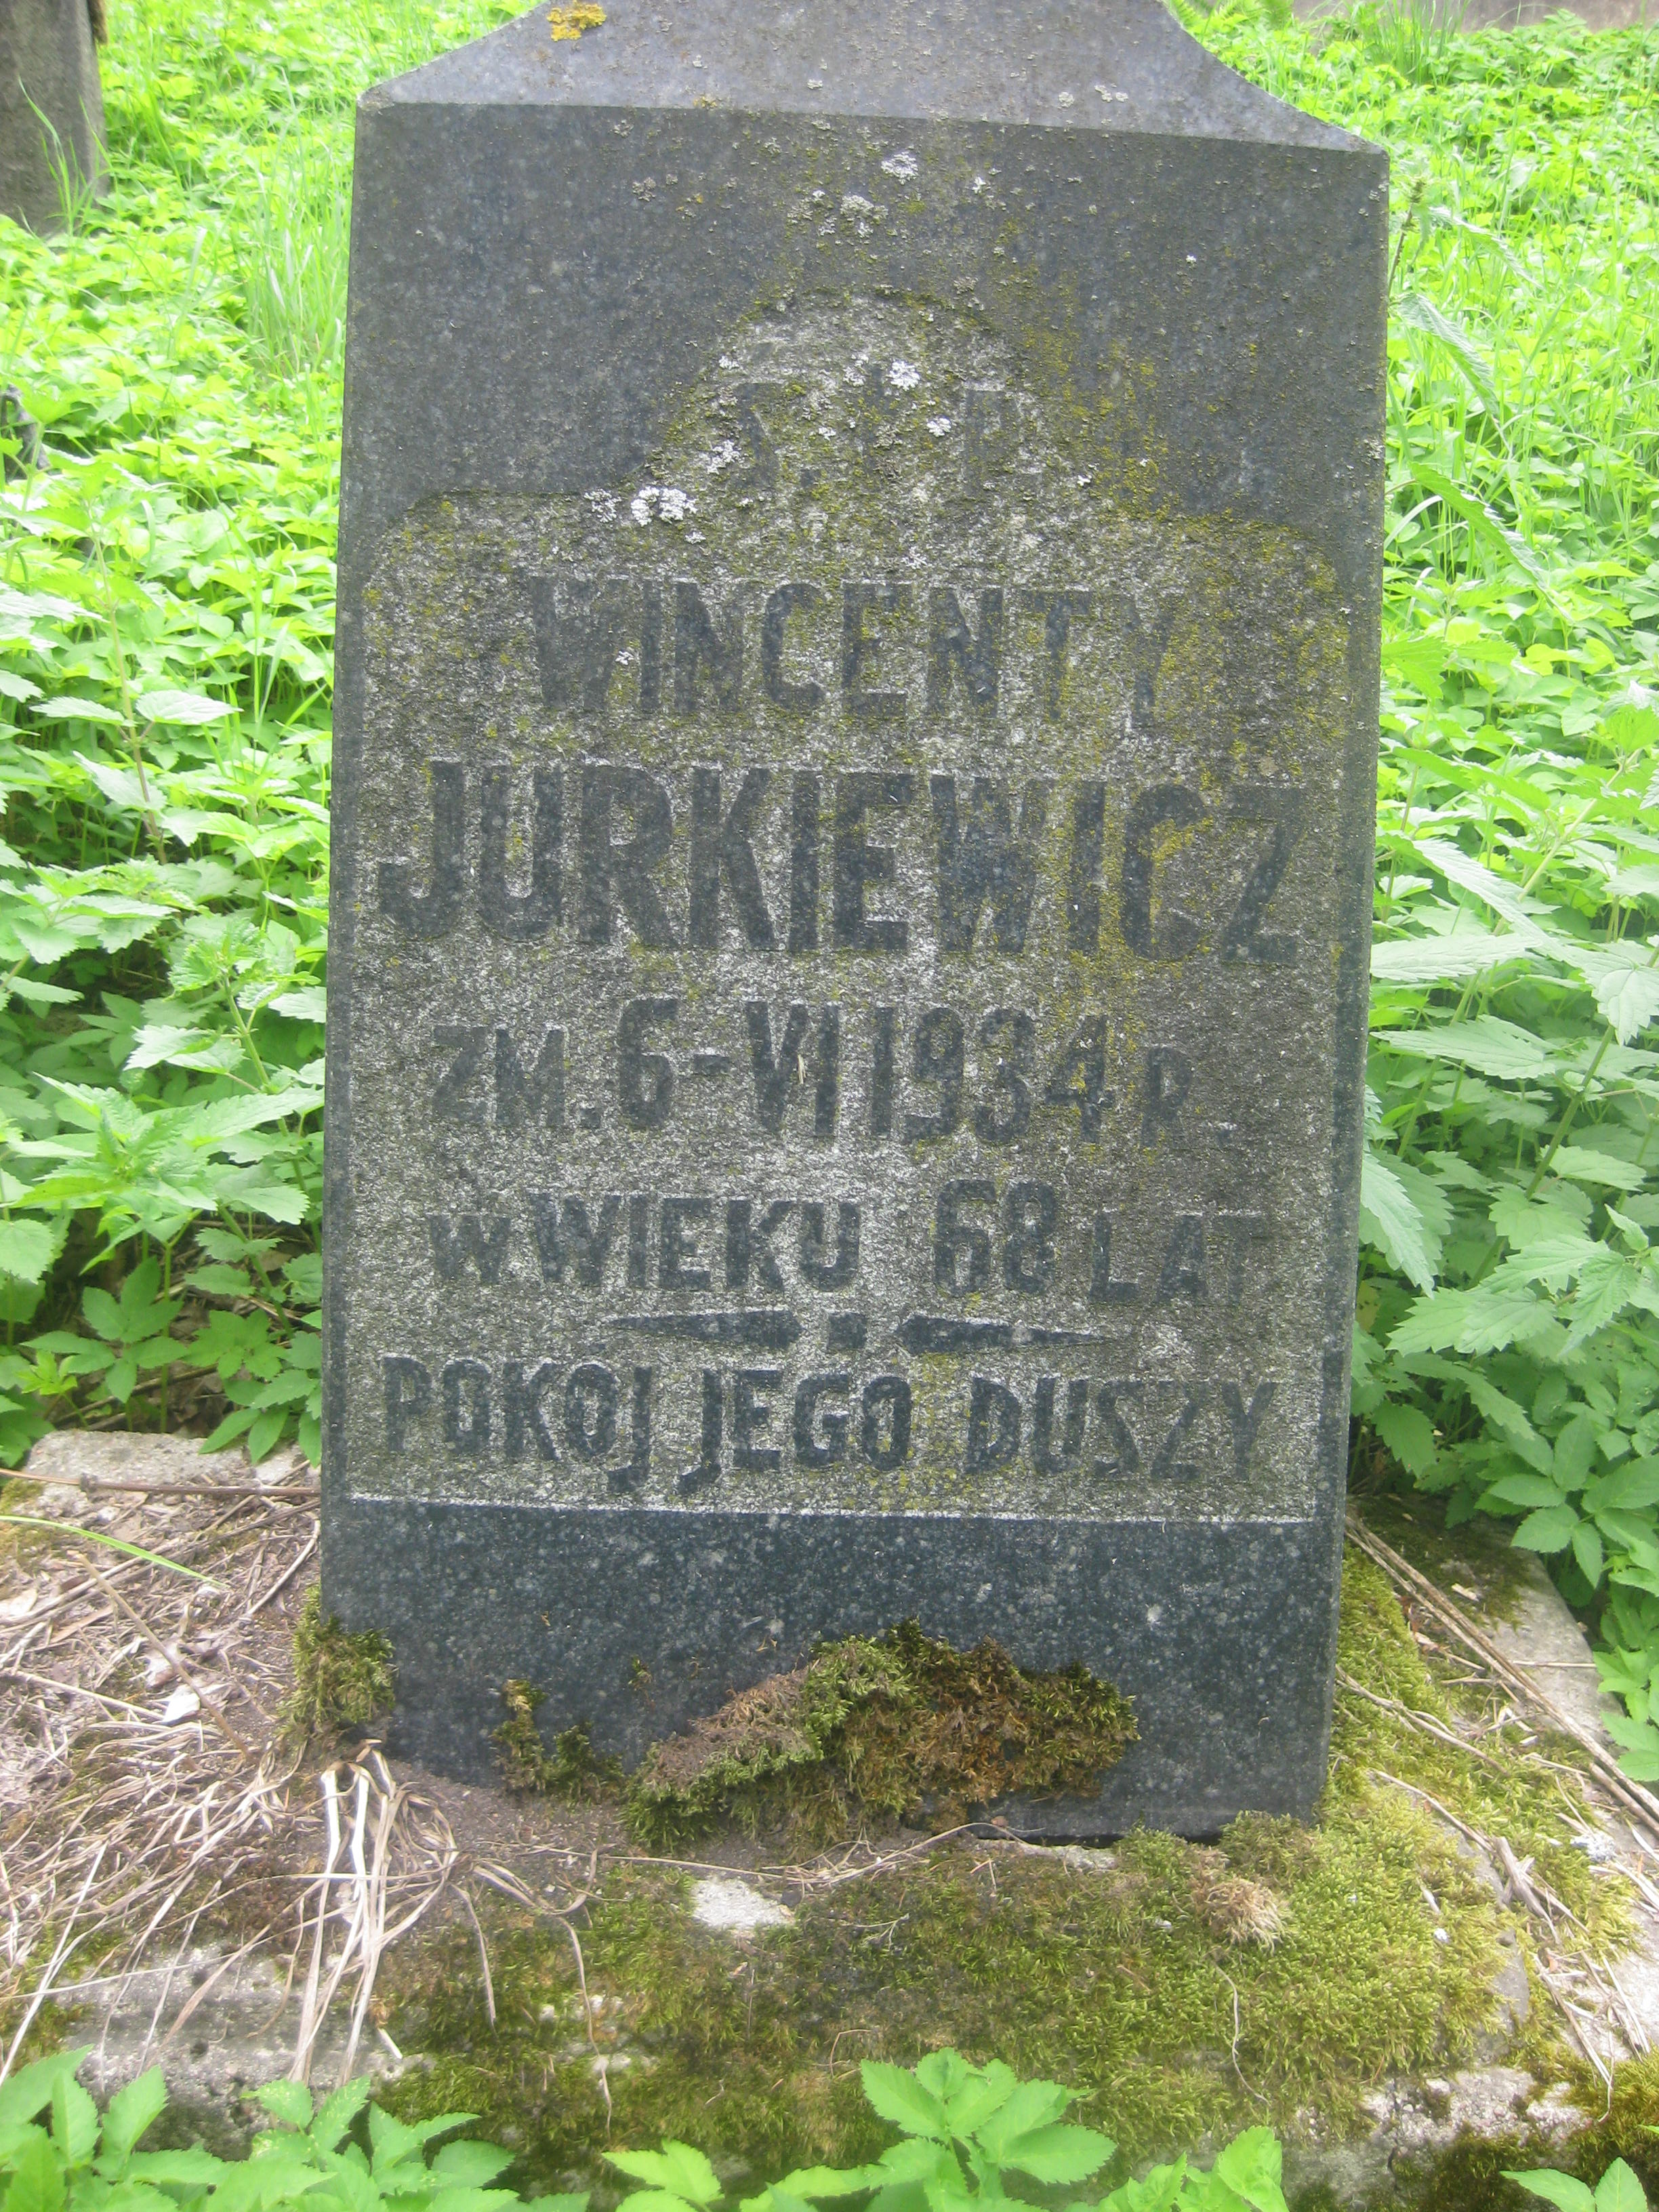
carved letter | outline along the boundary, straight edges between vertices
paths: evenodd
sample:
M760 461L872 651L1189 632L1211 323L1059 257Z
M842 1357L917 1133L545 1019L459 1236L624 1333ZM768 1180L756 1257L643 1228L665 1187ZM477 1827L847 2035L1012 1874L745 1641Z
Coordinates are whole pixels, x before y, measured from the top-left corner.
M431 1376L427 1366L417 1358L398 1355L383 1355L382 1363L386 1425L388 1449L395 1455L405 1449L410 1423L429 1411L432 1401Z
M777 587L767 597L763 615L761 645L763 691L774 704L798 712L809 712L822 703L823 688L816 680L790 681L782 673L782 656L787 622L793 612L811 610L821 604L823 593L817 586L805 582L787 582Z
M507 849L513 772L503 764L493 764L482 772L478 903L481 918L494 933L513 941L530 940L543 935L550 923L562 919L562 773L556 769L534 770L530 886L520 893L509 892L507 884Z
M893 850L868 842L865 825L869 811L876 807L903 808L910 803L915 782L909 772L860 771L839 775L836 780L832 900L835 944L842 948L886 952L902 952L908 945L908 924L901 918L869 916L865 910L865 896L871 886L894 882L897 872Z
M720 944L720 896L722 874L730 890L733 909L750 945L770 951L775 943L751 842L757 814L770 780L770 770L753 768L745 773L728 811L721 816L720 770L699 766L692 771L692 813L690 862L689 942L698 948L715 949Z
M1036 781L1027 781L1022 800L1018 836L1013 836L1008 785L980 775L973 779L965 832L959 827L955 776L936 774L929 781L934 824L940 945L946 951L972 951L981 910L988 899L993 908L993 936L998 950L1019 952L1024 948L1036 880L1036 852L1046 820L1047 785Z
M987 1472L1008 1464L1017 1454L1020 1442L1022 1408L1018 1396L1006 1383L976 1374L971 1377L969 1426L963 1466L967 1474Z
M581 816L579 836L580 866L580 935L589 944L608 944L611 940L616 902L620 899L641 944L651 948L671 948L674 941L662 899L651 877L668 855L673 834L669 796L662 784L640 769L586 763L582 769ZM611 838L611 813L618 804L631 815L633 835L620 842Z
M1229 1381L1222 1384L1222 1396L1231 1434L1235 1478L1243 1481L1263 1418L1276 1394L1273 1379L1265 1379L1257 1386L1247 1407L1239 1384Z
M479 1213L470 1212L460 1215L458 1229L453 1229L447 1215L429 1215L428 1223L435 1269L441 1282L454 1282L461 1279L466 1259L474 1261L481 1283L490 1288L497 1284L511 1237L511 1218L493 1218L487 1234Z
M428 889L417 896L410 887L415 863L404 859L380 861L376 873L381 909L406 933L422 939L437 939L453 928L459 917L465 885L465 769L460 761L433 760L429 765L433 824L431 873Z
M927 678L927 704L934 713L949 705L952 667L973 706L994 708L1000 683L1004 601L1001 588L982 588L979 594L979 630L976 637L966 621L956 590L948 586L935 586L928 593L929 645Z
M674 701L676 712L683 716L696 712L698 704L700 669L708 668L718 707L728 712L736 708L741 688L744 652L744 611L742 586L735 591L718 629L696 582L681 579L675 584L675 638Z
M550 713L576 707L591 716L604 713L617 670L629 591L627 578L574 579L565 588L567 612L559 616L554 578L542 574L527 577L543 704Z

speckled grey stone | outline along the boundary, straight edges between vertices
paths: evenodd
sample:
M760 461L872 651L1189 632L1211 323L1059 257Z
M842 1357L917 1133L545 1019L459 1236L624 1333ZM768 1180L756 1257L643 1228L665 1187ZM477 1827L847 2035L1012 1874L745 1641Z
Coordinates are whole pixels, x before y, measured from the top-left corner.
M1141 1740L1091 1802L1015 1808L1032 1828L1100 1833L1141 1818L1201 1832L1245 1807L1308 1809L1325 1768L1345 1454L1376 744L1386 173L1382 156L1231 77L1150 0L1094 4L682 6L666 19L619 0L601 27L556 39L546 9L363 100L354 195L336 714L325 1307L325 1598L398 1646L400 1744L447 1771L486 1773L504 1678L541 1683L550 1729L581 1718L626 1756L829 1635L915 1618L959 1644L993 1635L1030 1665L1083 1662L1134 1696Z
M62 227L64 204L54 163L65 164L74 189L84 186L100 192L107 184L103 108L94 29L87 0L0 0L0 214L36 232L53 232Z

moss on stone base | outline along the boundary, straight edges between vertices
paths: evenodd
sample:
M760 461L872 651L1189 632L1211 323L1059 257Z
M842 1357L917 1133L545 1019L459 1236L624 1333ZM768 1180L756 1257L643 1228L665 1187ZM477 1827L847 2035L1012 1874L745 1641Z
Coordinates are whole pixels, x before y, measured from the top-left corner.
M785 1817L821 1839L874 1816L913 1820L925 1809L943 1826L1009 1794L1090 1793L1136 1735L1129 1703L1079 1665L1048 1673L1022 1671L993 1640L962 1654L907 1621L879 1638L851 1638L822 1647L805 1668L764 1681L730 1699L718 1712L653 1749L629 1788L626 1812L630 1831L650 1848L669 1850L706 1834L722 1820L735 1819L750 1830Z
M1492 1987L1503 1963L1530 1957L1528 1923L1497 1900L1480 1866L1427 1798L1485 1836L1503 1837L1605 1942L1625 1925L1620 1893L1571 1845L1571 1798L1559 1786L1571 1747L1488 1733L1470 1750L1437 1739L1410 1716L1448 1725L1477 1694L1425 1658L1386 1581L1363 1557L1350 1556L1344 1577L1339 1686L1329 1789L1314 1824L1247 1815L1208 1848L1139 1832L1101 1856L994 1849L964 1838L885 1873L805 1898L793 1923L742 1945L695 1923L684 1875L649 1865L612 1867L580 1932L595 2011L591 2044L563 1929L528 1923L503 1909L487 1928L499 2019L489 2027L471 1929L459 1927L388 1958L382 1979L389 2033L423 2062L387 2093L406 2118L462 2108L522 2152L524 2186L595 2185L610 2203L600 2151L674 2136L704 2145L732 2188L804 2163L860 2161L884 2139L859 2091L858 2058L904 2061L945 2044L1073 2085L1123 2148L1119 2170L1261 2121L1332 2144L1370 2132L1364 2098L1392 2075L1446 2074L1472 2062L1504 2014ZM1513 2145L1459 2149L1389 2200L1430 2212L1480 2212L1515 2200L1498 2175L1518 2159ZM1644 2121L1659 2118L1659 2064L1625 2069L1611 2120L1559 2161L1588 2172L1617 2153L1655 2172ZM1587 2112L1602 2105L1539 1990L1507 2062L1571 2084ZM785 1783L816 1770L804 1761L725 1777L702 1814L788 1809ZM866 1646L849 1671L856 1686L926 1676L910 1633ZM788 1703L768 1696L758 1740L785 1748L813 1740L812 1698L797 1681Z
M594 1751L586 1723L578 1723L556 1735L552 1754L548 1753L535 1720L546 1693L525 1680L509 1680L501 1691L507 1717L493 1733L504 1786L510 1791L594 1802L615 1794L623 1780L620 1763Z
M313 1587L306 1599L294 1636L294 1683L282 1711L284 1740L295 1746L365 1728L392 1706L396 1691L392 1648L387 1638L375 1631L349 1632L334 1616L323 1614L319 1589Z

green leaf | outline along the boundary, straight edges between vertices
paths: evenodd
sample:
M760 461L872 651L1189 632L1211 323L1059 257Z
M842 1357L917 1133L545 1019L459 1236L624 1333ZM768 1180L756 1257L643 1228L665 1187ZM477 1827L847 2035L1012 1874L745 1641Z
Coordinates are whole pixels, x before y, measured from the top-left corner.
M617 2212L697 2212L689 2201L670 2191L660 2189L649 2189L629 2193L623 2197L617 2209ZM605 2154L614 2159L617 2154Z
M908 2180L896 2182L880 2188L872 2197L864 2212L930 2212L929 2192L921 2182Z
M1127 2181L1111 2192L1096 2209L1096 2212L1174 2212L1182 2201L1188 2170L1184 2157L1172 2165L1156 2167L1141 2179ZM1073 2206L1070 2212L1088 2212L1086 2208Z
M1582 1487L1594 1462L1595 1450L1595 1424L1587 1413L1580 1413L1566 1425L1554 1442L1554 1474L1565 1492Z
M447 2143L438 2151L431 2161L431 2172L442 2175L447 2182L463 2187L485 2189L501 2172L514 2163L515 2154L495 2145L470 2139Z
M1371 1425L1394 1458L1413 1475L1426 1473L1436 1462L1437 1452L1432 1425L1426 1414L1416 1407L1386 1401L1376 1407L1370 1417Z
M1077 2124L1052 2125L1015 2136L994 2154L1000 2167L1015 2169L1048 2185L1075 2184L1087 2178L1109 2160L1116 2148L1112 2138Z
M236 708L196 692L176 690L160 690L139 695L135 702L140 714L149 721L190 726L200 726L235 715Z
M449 2185L436 2185L428 2179L422 2184L422 2192L417 2202L422 2212L520 2212L520 2202L515 2191Z
M179 2212L177 2197L149 2184L134 2180L129 2174L113 2182L100 2181L96 2192L100 2199L97 2212ZM94 2191L84 2187L76 2192L76 2208L92 2197Z
M1522 2189L1559 2208L1559 2212L1596 2212L1595 2198L1591 2190L1580 2180L1553 2170L1537 2170L1531 2172L1504 2170L1504 2178L1516 2183Z
M52 2130L54 2144L72 2168L89 2163L98 2142L99 2120L96 2105L91 2096L71 2075L62 2075L55 2087L52 2108Z
M1528 1291L1483 1286L1471 1291L1441 1288L1418 1300L1389 1335L1389 1348L1397 1354L1451 1348L1467 1354L1487 1353L1527 1340L1555 1319L1550 1304Z
M195 2189L210 2185L228 2171L226 2162L198 2147L155 2152L135 2152L128 2166L129 2174L161 2186Z
M368 2117L372 2171L380 2180L392 2168L413 2158L418 2165L425 2141L460 2124L461 2115L445 2114L434 2120L409 2125L378 2105L370 2105Z
M77 992L35 979L15 975L9 979L9 988L11 993L33 1005L53 1006L76 1002L82 995Z
M1425 1026L1418 1030L1373 1031L1373 1040L1402 1054L1449 1061L1484 1075L1510 1080L1536 1080L1554 1074L1561 1064L1554 1050L1533 1033L1498 1017L1486 1015L1471 1021Z
M808 2200L831 2199L864 2192L873 2185L872 2169L867 2166L836 2170L822 2166L792 2171L776 2186L782 2191Z
M1579 1524L1579 1516L1571 1506L1547 1508L1528 1514L1516 1530L1511 1540L1516 1547L1548 1554L1558 1553L1568 1547Z
M1591 984L1599 1010L1622 1044L1630 1044L1659 1013L1659 967L1655 966L1650 951L1638 945L1606 951L1589 947L1575 948L1574 963Z
M1596 1479L1586 1490L1586 1503L1592 1503L1595 1510L1613 1509L1636 1510L1659 1504L1659 1458L1647 1457L1632 1461Z
M861 2061L860 2072L866 2097L878 2117L911 2135L941 2143L949 2140L951 2132L948 2119L941 2103L919 2082L914 2072L882 2062Z
M167 2094L162 2069L154 2066L126 2085L109 2101L104 2118L100 2162L101 2170L112 2174L119 2171L143 2135L167 2106Z
M1455 514L1462 518L1473 532L1507 554L1521 572L1547 596L1551 596L1547 577L1520 534L1504 524L1494 510L1477 497L1465 492L1438 470L1428 466L1413 455L1411 471L1423 489L1435 494Z
M640 2179L698 2206L713 2204L720 2194L720 2184L706 2156L700 2151L675 2140L667 2140L659 2152L604 2153L606 2160L633 2179Z
M1648 2212L1648 2201L1636 2174L1622 2159L1617 2159L1608 2168L1597 2186L1595 2199L1595 2212Z
M1563 1180L1627 1191L1641 1189L1645 1180L1644 1170L1632 1163L1604 1152L1577 1145L1565 1144L1559 1147L1551 1165L1552 1172Z
M1603 1723L1615 1741L1628 1749L1659 1756L1659 1729L1652 1723L1608 1711L1604 1714Z
M1269 2129L1259 2127L1245 2131L1218 2155L1212 2172L1256 2212L1289 2212L1282 2191L1282 2154L1279 2141Z
M26 1218L12 1217L0 1220L0 1272L27 1283L38 1283L55 1260L64 1241L64 1224L49 1224Z
M39 716L46 719L76 719L122 726L125 720L120 712L99 702L71 695L63 695L46 702L34 710Z
M44 2134L34 2134L26 2140L12 2158L9 2180L4 2200L5 2212L63 2212L65 2202L65 2180L58 2150Z
M91 2046L81 2046L52 2054L24 2067L0 2084L0 2126L8 2126L31 2120L52 2104L59 2080L72 2078L90 2053ZM56 1528L60 1524L46 1522L38 1525Z
M1391 313L1396 323L1416 329L1442 343L1490 413L1496 418L1502 411L1492 379L1491 364L1473 337L1459 324L1445 314L1427 295L1407 288L1395 303Z
M1606 1565L1601 1538L1595 1528L1588 1522L1581 1522L1572 1533L1572 1550L1578 1566L1593 1589L1599 1585Z
M267 2112L296 2130L310 2127L315 2110L310 2089L303 2083L284 2080L270 2082L246 2094Z
M1566 1505L1566 1496L1561 1486L1553 1477L1530 1474L1516 1474L1502 1477L1490 1486L1484 1497L1492 1501L1492 1510L1503 1507L1547 1509Z
M93 1528L72 1522L62 1522L38 1516L0 1512L0 1522L50 1530L59 1536L90 1541L217 1589L210 1577L183 1564ZM0 2120L7 2115L3 2101L0 2101ZM88 2054L84 2048L77 2055L83 2059ZM0 2085L0 2100L3 2100L4 2087Z
M257 1467L264 1462L283 1441L288 1427L289 1417L286 1409L262 1411L250 1425L246 1439L246 1449L250 1462Z
M335 2089L326 2099L308 2126L311 2138L324 2152L335 2150L370 2094L374 2085L371 2077L366 2075L355 2078Z
M1360 1236L1382 1252L1391 1264L1423 1291L1432 1289L1440 1261L1440 1244L1394 1166L1367 1148L1362 1158Z

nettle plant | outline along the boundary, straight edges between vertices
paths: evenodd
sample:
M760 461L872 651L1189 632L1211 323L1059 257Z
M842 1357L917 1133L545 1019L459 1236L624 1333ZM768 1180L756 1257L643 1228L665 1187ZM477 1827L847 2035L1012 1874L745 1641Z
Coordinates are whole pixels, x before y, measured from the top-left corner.
M1547 1557L1567 1595L1600 1624L1605 1678L1628 1706L1620 1730L1632 1774L1659 1779L1659 442L1652 434L1655 362L1632 348L1623 270L1659 240L1653 183L1633 149L1651 112L1656 56L1650 38L1605 50L1572 27L1512 40L1425 30L1411 11L1363 6L1312 45L1225 0L1199 35L1279 95L1387 144L1394 156L1382 721L1366 1150L1354 1374L1358 1474L1376 1458L1373 1439L1457 1521L1482 1510L1515 1522L1515 1541ZM1583 111L1570 126L1550 105L1568 82Z
M1021 2181L1054 2189L1083 2183L1109 2163L1116 2148L1109 2136L1063 2119L1077 2094L1054 2081L1023 2081L999 2061L978 2067L949 2049L926 2056L913 2069L867 2060L860 2069L866 2096L878 2115L900 2130L900 2140L872 2164L850 2169L800 2168L740 2205L738 2212L802 2212L842 2199L865 2198L865 2212L968 2212L971 2206L1022 2203ZM1208 2172L1190 2166L1184 2158L1121 2185L1094 2204L1075 2204L1070 2212L1288 2212L1280 2185L1280 2149L1270 2130L1248 2131L1222 2152ZM624 2198L617 2212L711 2212L722 2195L720 2182L703 2153L671 2141L659 2152L606 2154L610 2163L648 2186Z
M303 2200L312 2212L494 2212L497 2207L527 2212L585 2212L586 2195L554 2195L527 2201L489 2185L513 2161L514 2153L480 2142L456 2138L433 2153L433 2142L466 2124L471 2115L447 2113L411 2126L371 2106L367 2112L367 2145L351 2138L373 2085L366 2076L345 2084L318 2107L304 2084L279 2081L252 2094L278 2125L258 2135L245 2160L224 2160L200 2148L145 2152L137 2145L168 2102L162 2071L153 2068L113 2097L102 2115L73 2075L88 2053L82 2048L36 2062L0 2086L0 2167L9 2212L264 2212Z
M89 2053L84 2049L53 2054L0 2083L0 2180L8 2212L270 2212L303 2201L307 2212L587 2212L586 2191L525 2198L496 2185L515 2154L454 2133L475 2116L453 2112L406 2124L369 2103L369 2079L349 2081L318 2106L306 2086L284 2080L250 2094L276 2124L258 2135L246 2160L224 2160L200 2148L145 2153L138 2144L168 2102L161 2069L153 2068L113 2097L102 2114L74 2075ZM1054 2191L1090 2179L1115 2155L1106 2134L1063 2120L1077 2096L1056 2082L1021 2081L997 2061L978 2067L949 2049L929 2055L912 2069L866 2061L861 2081L872 2108L899 2131L900 2140L869 2166L802 2168L738 2204L735 2212L805 2212L843 2200L862 2200L860 2212L969 2212L973 2206L1028 2203L1021 2183ZM1068 2212L1285 2212L1279 2142L1268 2128L1242 2134L1204 2170L1181 2157ZM725 2201L721 2182L705 2153L672 2139L655 2152L605 2152L606 2161L643 2186L623 2197L617 2212L712 2212ZM1595 2188L1553 2170L1507 2176L1564 2212L1647 2212L1647 2200L1632 2171L1618 2160Z

